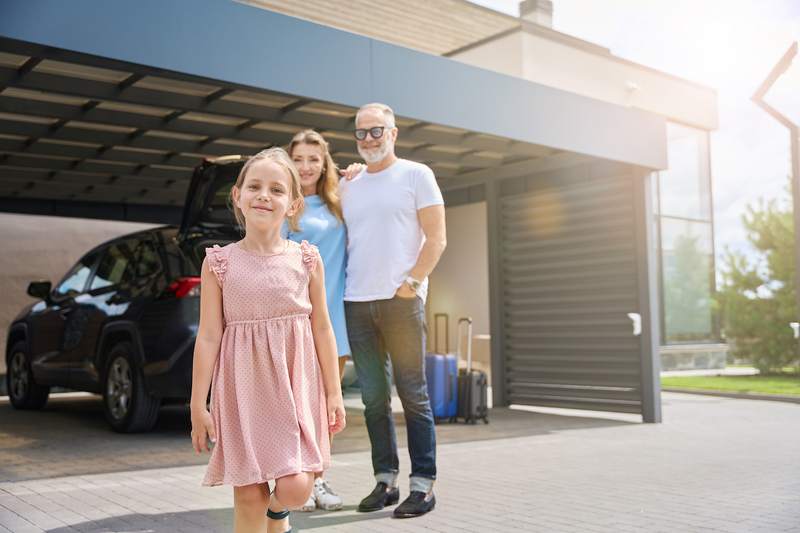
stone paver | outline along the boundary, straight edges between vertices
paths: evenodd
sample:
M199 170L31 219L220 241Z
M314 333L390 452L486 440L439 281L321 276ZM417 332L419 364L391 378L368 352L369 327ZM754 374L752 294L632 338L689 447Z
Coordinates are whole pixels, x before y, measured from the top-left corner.
M800 531L800 464L796 459L800 430L800 405L673 394L664 394L664 424L653 425L548 414L493 410L493 422L536 425L526 432L471 442L448 442L439 446L440 478L436 485L437 509L426 516L410 520L390 519L390 510L367 514L355 513L355 505L372 487L368 451L337 453L328 478L347 503L344 510L332 513L292 513L296 530L350 532L417 531L684 532ZM141 470L5 481L0 484L0 531L98 532L105 531L166 532L231 530L232 500L230 488L205 488L198 486L204 469L200 464ZM408 473L408 455L403 450L401 464L403 479ZM488 428L470 428L486 437ZM402 497L408 492L401 483Z
M172 406L162 409L158 423L151 433L123 435L112 432L103 417L101 398L84 393L53 395L43 411L16 411L6 401L0 400L0 482L178 466L204 464L208 459L192 454L189 437L190 419L187 406ZM444 443L491 439L528 435L569 428L605 427L619 422L604 420L587 420L539 415L506 410L496 414L491 425L472 426L445 424L437 428L439 442ZM345 400L348 416L348 428L334 440L334 453L369 450L369 446L359 393L350 391ZM396 401L399 442L406 442L400 402Z

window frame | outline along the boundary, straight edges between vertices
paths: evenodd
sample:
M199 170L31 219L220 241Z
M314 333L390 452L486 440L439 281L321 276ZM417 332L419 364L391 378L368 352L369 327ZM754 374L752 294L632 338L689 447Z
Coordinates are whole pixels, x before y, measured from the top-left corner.
M158 262L158 268L145 276L141 276L135 271L132 279L128 282L132 285L139 285L136 281L145 281L149 282L158 276L165 277L167 273L167 264L163 255L160 244L156 239L154 234L146 234L133 237L126 242L131 243L136 242L135 246L130 247L134 263L134 269L138 268L138 261L141 255L140 246L144 245L150 247Z
M713 181L711 162L711 141L709 132L683 123L670 121L667 125L674 124L681 128L691 129L698 132L697 138L702 140L702 149L698 152L701 159L698 163L704 168L707 181L708 193L708 218L695 218L665 215L663 211L661 190L664 171L655 171L656 179L657 196L655 204L656 213L655 217L656 231L655 238L658 244L657 252L657 272L658 286L660 335L659 344L663 346L701 344L712 344L722 342L720 319L719 314L712 309L711 316L711 334L709 339L699 339L692 341L667 341L665 297L662 226L662 222L664 218L709 224L712 251L710 259L709 284L710 289L709 298L715 298L717 293L716 266L716 256Z
M83 255L52 288L50 294L52 300L58 304L65 301L87 293L89 290L90 283L94 276L98 266L100 257L102 257L103 249L94 249ZM77 272L77 267L83 263L84 259L91 257L93 255L95 256L89 267L89 273L84 283L82 290L78 291L74 294L61 294L56 291L64 282Z

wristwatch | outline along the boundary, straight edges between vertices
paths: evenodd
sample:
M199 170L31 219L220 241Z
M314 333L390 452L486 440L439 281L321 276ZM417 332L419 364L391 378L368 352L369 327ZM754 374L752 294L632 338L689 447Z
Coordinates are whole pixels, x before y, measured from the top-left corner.
M405 283L413 290L415 294L418 294L420 288L422 283L421 281L414 278L410 276L409 276L405 279Z

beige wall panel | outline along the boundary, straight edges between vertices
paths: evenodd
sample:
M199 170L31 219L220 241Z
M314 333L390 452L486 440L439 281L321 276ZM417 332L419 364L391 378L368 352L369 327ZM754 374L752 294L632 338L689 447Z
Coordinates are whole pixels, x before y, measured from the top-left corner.
M526 79L541 84L619 105L638 108L659 114L672 120L708 130L718 128L717 96L714 90L613 56L592 44L571 45L563 40L552 39L542 35L520 31L466 50L451 57L466 63Z
M473 336L487 336L490 332L487 219L486 203L482 202L446 208L447 238L447 247L439 263L430 278L430 288L428 304L429 346L433 350L434 328L433 317L435 313L448 313L450 317L450 351L455 352L457 344L457 320L461 317L470 315L473 319ZM487 370L489 354L485 348L489 344L484 340L478 339L473 346L473 355L482 369Z
M513 32L484 45L466 49L466 50L451 57L465 63L516 77L524 78L523 43L523 36L521 32Z
M524 73L523 78L620 105L639 108L657 113L673 120L709 130L717 129L718 125L716 91L612 56L605 57L572 47L533 34L523 34Z
M244 3L317 23L434 54L440 55L508 29L519 23L516 18L489 10L462 0L406 0L399 2L392 0L308 0L301 2L290 0L238 0Z

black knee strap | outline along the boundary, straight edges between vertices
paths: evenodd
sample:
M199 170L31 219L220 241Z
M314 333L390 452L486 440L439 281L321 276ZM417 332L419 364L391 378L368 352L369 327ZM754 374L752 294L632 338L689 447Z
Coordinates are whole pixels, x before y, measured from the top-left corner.
M287 509L279 512L275 512L268 508L266 514L268 518L275 520L282 520L286 518L290 515L290 511Z

